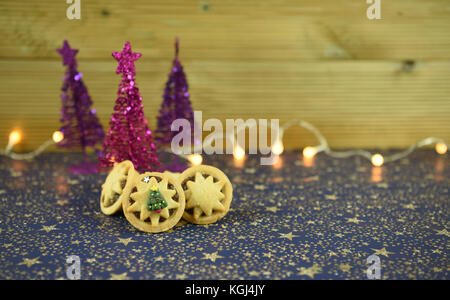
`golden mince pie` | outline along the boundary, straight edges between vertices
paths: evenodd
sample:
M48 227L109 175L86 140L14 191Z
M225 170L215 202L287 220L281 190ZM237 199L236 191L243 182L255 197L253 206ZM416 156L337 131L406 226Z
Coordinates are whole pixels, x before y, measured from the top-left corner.
M181 173L177 172L164 171L163 174L166 175L171 176L176 180L178 180L179 176L180 178Z
M122 162L115 164L113 168L107 177L104 184L102 186L102 190L100 200L100 204L101 210L104 214L109 215L114 214L122 209L122 197L128 197L134 184L134 179L138 176L138 172L135 170L133 165L131 161L126 160Z
M215 222L225 216L229 210L232 197L232 186L227 176L221 171L213 166L201 165L189 168L182 173L178 179L184 191L186 199L186 207L183 215L183 219L194 224L210 224Z
M136 228L142 231L154 233L166 231L175 226L180 220L183 214L185 207L185 197L181 186L172 176L168 176L161 173L153 172L148 172L138 176L132 189L128 197L124 197L122 201L123 209L125 215L128 221Z

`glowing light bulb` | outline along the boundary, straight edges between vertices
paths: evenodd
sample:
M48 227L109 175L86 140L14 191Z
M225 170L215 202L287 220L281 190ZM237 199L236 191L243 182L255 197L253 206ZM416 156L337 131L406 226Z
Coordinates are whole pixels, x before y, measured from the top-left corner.
M446 153L448 150L448 148L446 144L442 143L438 143L435 145L435 149L437 153L442 155Z
M203 159L201 155L199 154L192 154L187 157L187 158L193 166L197 166L202 164Z
M306 158L311 158L315 156L317 152L317 151L316 147L314 147L308 146L303 149L303 156Z
M60 131L55 131L52 136L52 140L56 143L57 143L61 142L64 138L64 134Z
M372 155L371 160L371 161L373 165L378 167L383 165L384 161L384 159L382 155L377 153L377 154Z
M274 169L278 169L282 168L283 164L283 161L281 157L280 156L276 156L274 159L274 161L273 165L272 165Z
M245 152L243 148L237 145L238 146L235 146L233 153L233 155L235 159L240 161L244 159L245 155Z
M383 177L382 170L382 168L380 167L375 166L371 168L371 178L372 182L381 182Z
M20 131L19 130L15 130L11 132L9 136L9 142L10 146L12 146L18 144L22 139L22 135Z
M275 155L279 155L283 153L284 149L284 146L281 140L277 140L272 146L271 150Z

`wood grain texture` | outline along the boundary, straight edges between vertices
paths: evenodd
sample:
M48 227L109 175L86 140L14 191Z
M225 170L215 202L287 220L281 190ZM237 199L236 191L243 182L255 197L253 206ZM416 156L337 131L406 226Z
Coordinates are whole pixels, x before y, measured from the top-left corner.
M292 118L300 118L312 122L324 133L333 147L404 147L426 136L434 135L450 141L450 38L450 2L445 0L410 0L382 1L382 20L369 21L366 17L367 4L363 1L338 0L314 1L255 1L191 1L118 1L82 0L82 20L67 20L65 1L24 1L2 0L0 4L0 90L0 141L6 141L11 128L21 128L26 136L20 149L34 148L46 139L58 126L60 87L64 69L55 50L67 38L73 47L79 48L79 67L103 124L107 127L120 77L114 73L116 64L110 52L120 50L125 40L131 41L134 50L144 54L137 64L137 83L143 95L146 115L153 127L173 55L174 36L181 36L181 58L188 76L194 109L203 111L205 118L280 118L281 123ZM299 147L314 143L313 136L301 129L294 128L285 134L286 148Z

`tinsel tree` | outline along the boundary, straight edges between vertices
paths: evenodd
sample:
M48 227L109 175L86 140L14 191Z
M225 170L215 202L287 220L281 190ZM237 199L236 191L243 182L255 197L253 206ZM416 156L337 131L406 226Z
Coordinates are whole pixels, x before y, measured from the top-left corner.
M193 137L193 130L194 120L193 109L192 109L186 76L178 56L179 52L179 39L176 37L175 46L175 57L173 61L172 68L165 86L162 103L157 120L157 128L155 132L155 139L159 145L170 145L172 138L179 132L175 131L171 131L171 125L174 120L179 119L187 119L191 124L191 132ZM195 142L192 137L191 142Z
M144 115L142 100L139 90L136 85L135 80L136 72L134 62L141 57L140 53L132 52L130 43L126 42L121 52L113 52L112 55L119 62L115 73L122 74L117 97L106 138L104 142L102 156L99 161L102 167L112 166L116 162L120 162L125 160L129 160L133 162L135 168L140 171L149 171L154 170L161 165L156 154L156 149L152 139L152 133L148 126L148 123Z
M62 124L60 130L64 135L64 139L56 145L68 149L81 148L84 154L84 160L87 165L86 150L87 147L94 147L102 144L104 137L104 133L103 128L98 119L96 114L96 110L92 108L92 102L87 89L82 80L82 73L78 72L77 67L77 62L75 58L78 50L70 48L66 39L61 49L56 49L63 59L63 65L67 67L63 80L62 93L61 97L62 101L61 116L60 120ZM89 168L89 165L81 166L79 172L83 173L83 168ZM84 169L85 173L90 173L91 170Z

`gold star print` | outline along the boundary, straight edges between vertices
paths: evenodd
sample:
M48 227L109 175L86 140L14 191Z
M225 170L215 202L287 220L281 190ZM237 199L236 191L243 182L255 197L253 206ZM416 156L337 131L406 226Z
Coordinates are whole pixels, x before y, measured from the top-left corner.
M25 258L24 257L23 262L22 262L17 265L27 265L25 266L30 267L36 264L41 264L41 263L38 259L39 259L39 257L32 259Z
M269 211L276 213L278 210L279 209L275 206L271 207L266 207L266 210Z
M154 262L161 261L159 262L164 262L164 258L161 256L157 256L159 257L155 257L153 260Z
M120 240L114 243L121 243L126 246L130 243L134 242L136 241L133 241L131 237L126 239L118 238Z
M218 252L217 251L213 253L203 253L204 257L201 259L208 259L212 261L213 262L214 262L219 258L223 258L222 256L218 255Z
M392 252L387 251L385 247L381 248L383 249L370 249L374 251L375 251L374 255L382 255L386 257L389 257L389 254L395 254Z
M342 252L345 257L347 254L351 254L352 253L351 250L344 248L343 247Z
M448 237L450 237L450 233L445 229L438 231L438 229L436 234L439 235L444 235Z
M312 279L314 279L314 277L316 274L320 274L322 272L322 268L314 264L314 265L309 268L307 268L301 267L299 273L297 274L302 275L308 276Z
M176 191L168 189L168 179L164 178L159 184L155 177L151 177L148 184L138 186L138 191L130 195L131 199L135 201L132 205L128 207L128 212L140 212L140 220L144 221L150 217L151 225L158 225L161 216L166 219L168 219L170 215L168 214L170 209L178 208L180 204L171 198L176 194ZM147 187L149 186L152 188L157 188L164 198L167 202L168 206L162 209L159 213L155 211L147 209L147 203L151 190Z
M338 257L337 253L336 253L333 251L329 251L329 257L335 256Z
M257 190L265 190L266 186L265 188L265 185L254 185L254 189Z
M340 264L339 267L340 270L344 272L348 272L353 268L348 264Z
M290 240L291 242L293 238L294 237L298 237L297 235L293 235L292 232L286 234L280 233L280 238L285 238Z
M225 211L225 207L223 205L220 201L226 197L221 191L225 183L223 180L217 181L219 182L214 182L212 176L210 176L205 179L201 173L197 172L195 176L195 181L188 181L187 183L186 198L188 199L186 205L186 209L194 208L194 214L193 212L194 219L198 219L201 215L203 211L208 217L212 215L213 210Z
M132 278L128 277L126 271L125 273L119 274L111 274L110 280L128 280Z
M325 195L325 198L328 200L337 200L337 196L333 194L334 195Z
M418 207L416 206L412 203L405 205L402 206L406 209L409 209L414 210Z
M56 201L57 204L61 206L63 206L69 203L70 202L66 199L60 199Z
M45 224L41 230L40 228L40 231L44 231L48 233L54 230L59 230L56 227L56 225L45 226Z
M347 218L347 223L353 223L358 224L365 221L360 220L356 217L352 218Z

